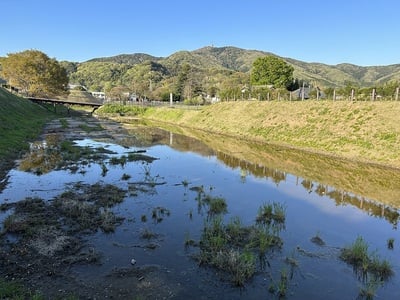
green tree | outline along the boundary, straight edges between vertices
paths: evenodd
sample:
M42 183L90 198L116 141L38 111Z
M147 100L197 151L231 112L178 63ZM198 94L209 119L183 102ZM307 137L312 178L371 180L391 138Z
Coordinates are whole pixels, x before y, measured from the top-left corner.
M185 85L186 86L187 85L190 75L191 69L192 69L190 65L186 63L182 66L178 75L176 84L175 93L179 100L184 100Z
M7 80L9 84L20 89L24 93L28 95L42 97L48 97L65 94L67 90L68 82L68 78L66 70L54 59L49 58L46 54L36 50L27 50L22 52L10 54L2 61L2 67L1 74L3 78Z
M293 74L294 68L288 64L283 60L277 57L269 55L270 56L260 57L255 60L253 64L251 76L251 83L254 85L272 85L277 88L285 88L289 86L293 81Z

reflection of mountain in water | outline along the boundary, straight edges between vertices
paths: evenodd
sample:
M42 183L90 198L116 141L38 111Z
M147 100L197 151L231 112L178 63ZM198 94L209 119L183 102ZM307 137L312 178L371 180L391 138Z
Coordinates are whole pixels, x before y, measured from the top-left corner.
M310 193L315 193L322 197L323 196L329 197L331 199L339 206L352 205L368 213L368 215L383 218L395 226L396 228L400 217L399 211L395 208L366 199L365 197L353 195L350 193L342 190L338 190L332 187L308 180L297 177L297 185L301 179L300 184ZM269 168L259 164L254 164L247 161L238 159L232 156L219 152L217 155L218 159L222 161L226 165L232 168L239 168L248 171L253 175L260 178L267 178L279 185L280 182L285 182L287 177L287 173L274 168Z

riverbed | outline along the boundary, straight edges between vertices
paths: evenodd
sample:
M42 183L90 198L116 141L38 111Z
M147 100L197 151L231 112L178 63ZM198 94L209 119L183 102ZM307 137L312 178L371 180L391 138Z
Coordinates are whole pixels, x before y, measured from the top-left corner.
M400 298L398 289L400 260L398 224L399 216L399 172L371 165L361 165L334 158L265 145L245 143L239 140L153 124L134 122L124 125L104 120L67 118L48 125L42 138L31 145L31 152L20 160L17 167L9 171L5 186L0 195L2 231L1 240L1 275L6 279L19 280L34 291L39 291L47 298L72 296L84 299L127 299L258 299L262 298L313 299L351 299L373 297L384 299ZM362 270L343 257L344 250L362 240L372 261L386 261L390 266L390 274L377 274L366 267Z

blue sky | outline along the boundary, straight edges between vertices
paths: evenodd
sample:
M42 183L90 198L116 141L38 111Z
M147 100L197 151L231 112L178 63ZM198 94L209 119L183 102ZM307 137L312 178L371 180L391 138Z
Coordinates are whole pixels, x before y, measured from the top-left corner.
M181 50L192 50L212 45L216 47L229 46L266 51L284 57L288 57L308 62L319 62L327 64L350 63L362 66L400 64L400 0L338 0L334 1L312 0L293 1L289 0L203 0L199 1L181 0L111 0L0 0L0 56L29 49L39 50L58 60L82 62L93 58L135 53L145 53L155 56L165 57Z

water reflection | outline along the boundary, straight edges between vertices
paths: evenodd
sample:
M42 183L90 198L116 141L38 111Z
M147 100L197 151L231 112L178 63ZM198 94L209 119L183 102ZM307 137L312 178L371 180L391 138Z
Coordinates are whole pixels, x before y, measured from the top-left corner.
M171 131L156 127L139 126L130 129L129 133L141 141L143 145L149 146L163 144L183 152L191 151L206 156L216 155L217 159L233 169L241 168L241 181L245 182L246 173L256 177L270 179L278 186L281 182L285 182L288 174L296 176L296 185L300 183L307 192L331 198L337 206L351 205L368 213L368 215L385 219L396 228L400 217L398 209L400 205L400 171L372 165L351 162L310 153L306 153L292 149L254 143L246 143L224 136L214 136L185 129L185 134L191 134L189 136Z
M333 200L337 206L352 205L366 212L371 216L383 218L392 224L396 229L400 216L400 215L397 209L393 207L367 199L366 197L354 195L351 191L338 190L333 187L309 180L296 176L296 185L300 183L307 192L316 194L319 196L326 196ZM271 179L278 187L281 182L285 182L287 177L288 173L274 168L269 168L259 164L255 164L245 161L224 153L218 152L217 157L225 164L233 168L240 168L249 172L254 176L261 178Z
M82 277L106 274L114 267L123 272L133 257L137 265L156 264L163 266L158 270L167 270L167 276L177 286L185 287L187 294L218 299L243 299L238 289L231 289L221 283L214 284L216 272L200 268L189 256L205 250L206 259L216 257L220 251L210 252L198 245L206 243L205 237L214 242L231 239L233 229L244 238L246 248L251 241L254 249L265 250L265 243L270 237L252 225L264 225L260 217L278 210L260 210L261 205L275 202L285 208L285 221L278 237L284 242L267 260L258 262L263 267L246 287L244 295L254 299L265 297L268 291L267 283L275 286L279 282L290 286L295 299L318 299L317 295L326 295L325 299L336 299L341 295L349 295L358 291L350 270L338 261L339 248L358 234L365 236L385 253L391 255L397 273L399 248L387 250L384 244L388 239L397 240L396 230L399 216L396 203L389 195L397 195L398 189L393 187L399 173L369 166L349 164L354 172L342 161L287 149L256 144L246 144L234 139L202 133L194 133L188 136L183 132L143 126L131 127L125 133L114 137L111 142L103 143L102 138L77 141L74 145L64 144L63 161L70 162L59 171L47 173L41 172L18 174L12 178L12 184L2 197L7 202L20 201L26 194L32 196L39 187L44 189L39 196L56 203L67 183L76 195L77 184L95 186L100 182L113 185L126 192L126 198L111 212L126 219L110 235L99 233L93 236L85 236L96 249L105 254L103 265L89 268L75 266ZM221 215L219 236L203 235L213 213ZM252 257L229 250L211 264L225 265L225 259L247 258L246 262L253 262ZM390 286L381 292L393 296L398 291ZM77 173L73 171L73 157L79 157ZM26 170L45 170L40 164ZM14 195L22 186L28 187L19 195ZM373 190L378 188L384 190L381 197ZM288 275L284 281L280 280L282 273ZM139 286L149 278L145 279L137 281ZM133 278L126 277L131 287ZM192 246L183 249L184 243ZM54 196L48 194L55 188ZM110 194L101 189L103 195Z
M183 134L157 127L137 125L128 127L127 131L118 139L118 143L127 148L135 146L146 147L158 145L166 145L181 152L193 152L205 156L216 156L218 160L233 169L240 169L242 183L246 182L246 176L250 174L256 177L269 179L278 186L287 180L287 175L294 175L296 179L296 185L301 185L307 192L327 197L334 201L337 206L351 205L368 213L368 215L385 219L396 228L400 217L398 210L400 203L400 171L376 166L357 164L315 154L301 152L291 149L252 143L246 143L224 136L216 136L187 130ZM116 153L103 147L92 148L88 147L76 147L71 143L65 141L61 143L57 135L48 135L45 141L31 144L30 152L20 163L20 170L30 171L40 175L55 169L68 168L72 171L77 171L74 162L80 160L86 160L87 164L105 159L105 154Z

